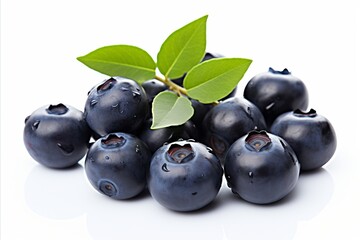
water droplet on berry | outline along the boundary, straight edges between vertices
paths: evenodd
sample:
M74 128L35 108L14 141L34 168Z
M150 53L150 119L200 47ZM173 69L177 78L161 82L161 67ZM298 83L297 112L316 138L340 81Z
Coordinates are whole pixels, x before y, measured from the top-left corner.
M98 101L94 99L90 101L90 106L93 107L98 103Z
M140 102L141 100L141 95L139 91L132 91L132 95L135 100L135 101Z
M249 171L251 172L248 172L248 175L250 179L250 183L253 183L253 179L254 175L253 172Z
M164 163L161 168L163 168L161 169L165 172L170 172L168 168L167 169L167 165L168 164Z
M275 104L275 102L272 102L265 107L266 110L270 110L272 107L273 109L273 107Z
M31 127L33 128L31 129L35 131L38 127L40 123L40 121L38 120L34 122Z
M132 93L133 97L139 97L141 94L139 92L133 91Z
M105 156L105 160L109 160L111 158L109 156Z
M57 143L57 146L66 154L71 154L74 150L74 146L71 144L65 144Z
M209 147L206 147L206 148L209 153L213 153L213 149Z

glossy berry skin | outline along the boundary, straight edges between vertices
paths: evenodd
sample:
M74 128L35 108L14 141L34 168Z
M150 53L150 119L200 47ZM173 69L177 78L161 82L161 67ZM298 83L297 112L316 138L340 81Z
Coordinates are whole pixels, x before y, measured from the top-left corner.
M91 132L85 120L84 119L83 112L69 105L60 104L54 105L47 105L39 108L26 118L25 122L25 126L23 134L23 138L25 146L28 152L34 160L43 165L50 168L57 168L57 169L70 167L78 163L78 161L84 157L88 149Z
M88 124L95 134L93 135L104 136L113 132L124 132L131 133L137 130L145 120L148 114L149 108L148 100L144 89L136 82L129 79L118 77L112 77L95 86L90 91L85 106L85 117Z
M162 82L158 80L154 79L150 79L142 83L141 85L145 91L148 99L149 104L151 105L155 96L161 92L166 90L168 89L166 85Z
M244 90L244 97L255 104L260 109L264 116L267 124L270 127L272 123L280 114L298 109L306 110L308 106L308 92L304 83L298 78L293 75L286 69L282 71L277 71L271 68L270 67L268 72L261 73L253 77L247 84Z
M142 192L146 186L146 175L148 168L151 154L146 145L139 139L133 135L119 132L117 133L111 133L95 141L91 146L85 160L85 170L87 178L93 187L99 192L114 199L119 200L133 198Z
M295 187L299 177L300 168L299 163L295 154L288 143L284 140L275 135L261 131L253 131L236 141L230 148L227 154L224 166L226 180L233 193L238 195L246 201L257 204L267 204L275 202L281 199L290 193Z
M148 179L148 186L150 193L154 199L166 208L176 211L193 211L204 207L214 200L218 193L221 186L223 171L221 164L217 157L212 153L211 149L200 143L191 141L177 141L162 147L154 154L151 161Z
M190 99L194 112L193 117L192 115L191 120L195 125L196 126L201 127L202 122L206 114L212 109L213 105L211 104L205 104L193 99Z
M153 153L166 143L172 142L177 140L180 138L184 138L185 132L184 125L174 126L167 127L158 129L151 129L152 121L152 119L148 119L144 124L142 129L141 130L137 135L148 147L151 152Z
M276 119L271 128L271 132L282 137L284 139L289 143L297 155L302 171L313 170L320 168L329 161L336 151L337 141L335 130L329 120L318 114L313 108L310 111L306 112L298 110L282 114Z
M219 159L223 162L227 151L231 144L241 137L245 135L250 131L256 129L261 130L266 128L266 124L263 116L259 109L254 104L243 98L234 97L226 100L213 107L206 115L202 124L202 130L203 142L208 146L212 148Z

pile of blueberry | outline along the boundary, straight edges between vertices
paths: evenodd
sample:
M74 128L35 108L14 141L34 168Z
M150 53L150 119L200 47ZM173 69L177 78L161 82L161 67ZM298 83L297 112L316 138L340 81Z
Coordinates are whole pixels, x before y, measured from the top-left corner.
M46 167L59 169L68 168L76 164L85 156L85 173L90 183L97 191L114 199L127 199L135 197L145 190L149 191L152 197L162 205L176 211L192 211L202 208L214 200L221 188L223 175L231 191L250 203L267 204L280 200L291 192L296 185L301 171L317 170L330 160L336 150L336 135L330 122L311 108L308 112L308 94L304 83L290 73L287 69L276 71L270 68L268 72L261 73L253 77L247 84L242 97L235 96L236 89L218 104L203 104L195 100L191 100L195 111L193 117L183 125L154 130L150 128L152 121L151 105L155 95L162 91L168 91L167 86L156 80L148 80L141 85L132 80L119 77L111 77L93 87L89 92L83 112L68 105L61 104L42 106L25 119L24 138L25 146L32 158ZM182 85L182 79L175 79L175 83ZM217 57L208 53L206 57Z

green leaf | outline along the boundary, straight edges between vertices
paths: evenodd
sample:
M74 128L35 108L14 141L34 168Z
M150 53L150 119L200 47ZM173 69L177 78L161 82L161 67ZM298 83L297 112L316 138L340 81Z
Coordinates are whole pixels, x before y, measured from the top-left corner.
M151 129L157 129L171 126L175 126L183 124L190 119L194 112L194 110L189 99L185 97L176 95L175 93L169 91L165 91L158 94L154 99L152 109L153 117L153 121Z
M156 64L150 55L144 50L134 46L126 45L113 45L109 46L106 46L95 50L83 56L76 58L81 62L90 68L99 72L105 74L109 76L119 76L128 78L132 79L141 83L146 80L154 78L155 74Z
M203 57L205 53L206 43L206 27L207 15L206 15L188 24L172 33L163 43L157 57L157 61L158 67L161 73L166 77L174 79L180 77L194 66L200 62Z
M252 60L240 58L217 58L200 63L188 72L184 80L184 86L187 90L188 96L203 103L212 103L228 95L237 85L244 75L251 64Z

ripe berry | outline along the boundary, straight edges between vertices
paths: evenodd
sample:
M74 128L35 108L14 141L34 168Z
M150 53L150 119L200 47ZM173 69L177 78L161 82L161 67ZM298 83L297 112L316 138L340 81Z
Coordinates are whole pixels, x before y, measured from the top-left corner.
M49 105L41 107L28 116L25 121L25 126L23 134L23 139L27 150L33 159L45 166L51 168L66 168L74 165L85 156L89 142L91 134L89 127L84 119L83 112L71 106L62 104L61 103L56 105Z
M212 148L217 157L223 161L227 151L231 144L241 137L245 135L250 131L256 129L260 130L266 128L264 117L258 108L254 104L243 98L234 97L226 100L213 107L206 115L202 124L202 134L204 143Z
M113 132L124 132L131 133L137 130L141 126L148 114L149 106L146 94L143 88L136 82L132 80L119 77L113 77L93 87L88 96L85 106L85 118L90 127L95 133L95 135L104 136Z
M99 139L93 143L89 150L85 160L85 169L86 175L91 184L97 191L114 199L128 199L136 196L142 192L146 185L146 173L148 169L151 154L146 145L138 138L130 134L123 133L117 132L119 133L112 133Z
M270 68L268 72L258 74L251 79L247 84L244 90L244 97L256 105L264 115L268 127L270 127L275 118L281 114L290 111L297 109L306 109L308 106L308 95L307 88L301 80L293 75L286 69L280 72Z
M191 120L195 125L196 126L200 128L203 120L206 114L210 111L213 106L212 104L205 104L193 99L190 99L192 106L194 109L194 113L192 117L191 116Z
M193 211L201 208L207 205L215 199L221 186L223 170L220 162L208 147L200 143L191 141L177 141L164 146L157 150L153 156L151 161L148 179L148 188L153 198L166 208L177 211Z
M160 81L155 79L150 79L152 80L148 80L142 83L141 85L145 91L148 99L149 104L151 105L155 96L159 93L168 89L168 88L165 84Z
M228 185L232 190L234 194L238 194L240 197L249 202L259 204L268 204L280 200L292 191L298 180L300 168L296 155L286 141L275 135L261 131L253 131L236 141L230 148L227 154L224 165L225 175Z
M311 111L305 112L298 110L282 114L276 119L271 128L271 132L281 137L286 140L295 152L298 158L302 170L312 170L320 168L329 161L335 152L337 144L336 134L332 125L326 118L320 115L313 109L309 110Z
M154 153L155 151L166 143L172 142L185 137L184 135L185 131L184 126L185 125L173 126L157 129L152 129L150 128L152 124L152 119L148 119L144 124L142 129L141 130L137 135L148 147L151 152Z

